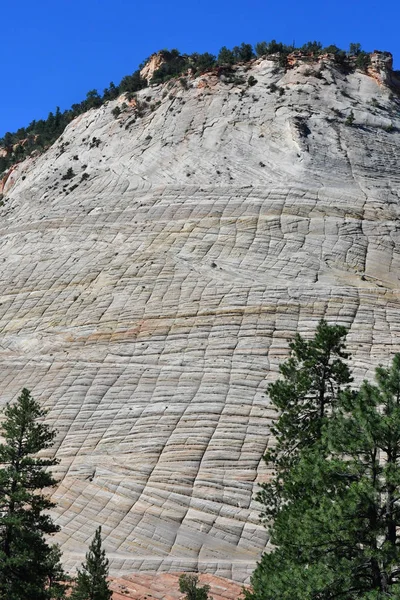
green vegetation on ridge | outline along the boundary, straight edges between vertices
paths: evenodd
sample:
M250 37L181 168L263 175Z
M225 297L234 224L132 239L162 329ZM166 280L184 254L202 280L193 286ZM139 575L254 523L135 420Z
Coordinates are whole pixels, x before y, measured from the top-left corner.
M182 54L176 49L160 51L165 62L156 70L150 83L154 84L161 83L185 73L190 69L196 75L221 67L228 68L235 64L248 62L254 58L279 53L279 65L283 68L287 68L287 56L296 50L308 54L311 60L325 53L333 54L338 64L348 69L355 65L359 68L365 69L370 61L369 54L361 50L360 44L351 44L348 53L333 45L324 48L321 43L316 41L308 42L300 47L290 46L274 40L270 42L258 42L253 49L251 44L244 43L231 49L224 46L217 56L207 53ZM5 155L0 155L0 175L12 165L27 157L35 150L43 151L54 143L73 119L92 108L96 108L124 93L132 95L147 86L147 81L141 77L140 72L148 60L144 60L135 72L122 78L118 86L111 82L101 95L96 89L88 91L85 100L72 105L70 109L62 111L58 106L54 112L50 112L47 119L36 120L12 133L8 132L0 140L0 148L5 149Z

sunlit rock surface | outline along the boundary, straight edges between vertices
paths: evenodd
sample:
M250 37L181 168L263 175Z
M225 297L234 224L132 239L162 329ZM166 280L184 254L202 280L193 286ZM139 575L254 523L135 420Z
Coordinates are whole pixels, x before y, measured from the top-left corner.
M113 600L183 600L186 596L179 591L179 574L173 573L170 574L162 573L156 575L138 574L112 579L110 583L110 587L113 591ZM199 577L199 586L209 585L209 593L213 600L238 600L238 598L242 598L243 586L235 582L219 577L208 574L204 574Z
M288 339L296 332L311 336L320 317L350 327L348 339L357 378L371 377L376 364L386 364L400 347L399 250L400 119L398 94L364 73L341 74L328 59L316 65L302 63L284 74L273 60L256 60L249 71L241 67L231 76L212 74L143 90L117 120L111 110L125 101L123 97L76 119L48 152L18 165L4 183L0 246L1 403L15 399L24 385L50 410L48 422L59 431L54 451L58 458L55 518L62 528L58 536L68 569L79 564L99 523L114 574L194 570L245 582L268 541L253 495L266 474L261 458L269 442L272 412L265 394L266 384L277 376L279 362L287 355ZM258 81L253 87L246 84L250 74ZM353 110L354 126L344 123Z

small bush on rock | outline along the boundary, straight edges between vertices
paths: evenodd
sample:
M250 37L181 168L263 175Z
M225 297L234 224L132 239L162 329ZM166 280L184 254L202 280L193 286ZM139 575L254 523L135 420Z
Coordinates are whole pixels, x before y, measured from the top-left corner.
M179 579L179 586L180 592L186 594L186 600L212 600L212 598L209 598L208 593L210 589L210 586L206 585L198 587L199 579L198 575L190 574L182 574Z
M345 121L345 125L348 126L353 126L355 119L354 113L352 109L347 117Z
M69 167L65 174L62 176L62 180L67 180L72 179L75 175L74 171L73 171L72 167Z

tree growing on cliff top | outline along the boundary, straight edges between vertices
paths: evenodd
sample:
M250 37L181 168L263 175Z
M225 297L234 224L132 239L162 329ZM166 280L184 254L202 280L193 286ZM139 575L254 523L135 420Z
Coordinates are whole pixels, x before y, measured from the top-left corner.
M362 50L361 44L352 42L349 46L349 52L348 52L350 56L356 56L360 54Z
M280 485L275 488L280 494L280 501L270 508L268 495L261 499L267 502L265 513L274 515L274 521L270 528L271 539L274 549L263 556L252 577L252 590L246 594L248 600L332 600L339 598L346 600L380 600L400 597L400 355L396 355L390 368L379 368L376 372L376 386L364 382L359 390L339 389L331 395L334 400L313 434L305 437L299 434L303 413L298 412L299 421L292 412L293 428L285 428L289 442L283 449L295 447L295 459L280 464ZM285 388L280 388L290 405L293 401L291 379L297 382L300 376L288 367L288 371L283 370ZM320 389L322 370L316 369L312 378L314 383L309 389ZM340 357L330 361L331 367L335 364L344 375ZM324 324L325 335L333 335L332 328ZM299 337L296 342L310 345Z
M60 553L46 542L46 537L59 530L46 511L54 505L42 491L54 485L55 481L48 469L57 462L53 459L37 457L37 453L50 447L54 440L55 433L42 420L46 413L32 397L27 389L23 389L21 394L15 403L7 406L4 412L5 419L1 426L1 434L5 441L0 446L0 600L47 600L63 597L64 589L60 582L65 578L60 562Z
M228 49L225 45L220 50L218 56L217 61L219 65L233 65L235 61L235 57L232 50Z
M253 59L255 55L251 44L247 44L243 42L240 46L235 46L232 51L234 56L235 62L247 62Z

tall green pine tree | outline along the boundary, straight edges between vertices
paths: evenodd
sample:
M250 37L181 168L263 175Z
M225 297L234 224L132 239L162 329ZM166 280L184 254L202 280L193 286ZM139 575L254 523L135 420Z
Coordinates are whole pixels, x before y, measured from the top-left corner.
M364 382L358 391L346 389L338 394L323 420L319 435L310 440L296 453L296 460L288 462L281 475L280 499L279 510L272 511L266 506L266 514L274 514L274 520L270 528L272 551L263 556L252 577L253 590L247 593L248 600L331 600L338 598L345 600L382 600L388 598L400 599L400 355L396 355L390 368L378 368L376 374L377 386Z
M4 412L5 419L1 426L1 434L5 441L0 446L0 600L46 600L63 597L63 585L59 582L64 579L59 553L47 543L45 536L55 533L59 529L46 511L55 506L41 490L53 486L56 482L47 468L57 463L54 459L37 457L37 453L50 447L54 440L55 433L42 420L46 413L32 397L27 389L23 389L16 403L7 406Z
M105 551L102 549L101 526L96 531L86 556L86 562L82 564L82 569L78 571L76 582L76 586L71 596L71 600L110 600L112 596L112 592L107 581L108 573L108 566L109 562L105 555Z
M315 337L308 341L298 334L290 344L290 355L288 360L280 366L281 379L269 385L267 392L273 404L280 414L278 419L272 429L276 442L273 448L265 453L264 460L273 472L273 480L263 484L257 499L264 505L263 518L267 520L276 517L282 504L286 502L285 479L304 448L309 449L321 439L323 426L327 417L336 406L340 392L353 380L344 360L349 359L344 342L347 331L343 326L329 326L325 320L321 320L317 327Z

